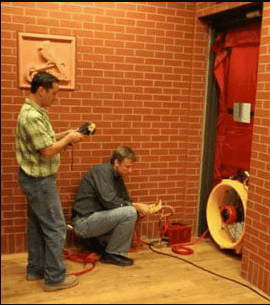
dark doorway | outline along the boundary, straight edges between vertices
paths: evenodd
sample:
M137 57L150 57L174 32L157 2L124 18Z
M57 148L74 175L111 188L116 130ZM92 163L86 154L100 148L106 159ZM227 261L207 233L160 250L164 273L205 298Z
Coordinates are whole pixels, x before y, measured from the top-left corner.
M207 93L206 117L204 129L204 142L201 181L198 226L198 235L201 235L207 229L206 208L208 198L213 187L213 181L217 178L214 173L217 167L216 154L216 140L219 132L217 126L220 121L220 105L219 100L222 93L216 77L214 74L215 67L216 53L210 53L209 64L208 88ZM253 24L258 24L260 28L261 21L262 3L253 3L242 7L214 15L201 18L202 21L208 24L211 28L211 46L218 37L225 37L227 33L233 30L234 31ZM232 117L233 113L232 112L227 114ZM253 19L249 17L253 15ZM232 50L228 50L229 53ZM227 112L227 108L224 110Z

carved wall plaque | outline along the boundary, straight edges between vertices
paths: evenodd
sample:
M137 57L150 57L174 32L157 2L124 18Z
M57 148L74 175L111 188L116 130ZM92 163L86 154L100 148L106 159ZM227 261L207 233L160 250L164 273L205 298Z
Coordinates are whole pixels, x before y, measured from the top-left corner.
M60 81L60 89L75 89L75 37L71 36L44 35L40 34L18 33L18 66L19 88L30 88L30 83L33 77L37 72L44 71L48 72L56 76Z

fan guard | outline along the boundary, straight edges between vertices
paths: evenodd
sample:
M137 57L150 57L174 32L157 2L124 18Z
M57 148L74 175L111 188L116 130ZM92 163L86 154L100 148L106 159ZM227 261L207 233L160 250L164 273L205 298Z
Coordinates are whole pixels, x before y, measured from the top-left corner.
M215 242L218 244L221 249L234 249L237 254L241 254L242 250L244 233L245 222L244 224L245 219L247 200L248 187L244 184L236 180L225 179L215 186L210 194L207 204L206 213L207 222L210 233Z

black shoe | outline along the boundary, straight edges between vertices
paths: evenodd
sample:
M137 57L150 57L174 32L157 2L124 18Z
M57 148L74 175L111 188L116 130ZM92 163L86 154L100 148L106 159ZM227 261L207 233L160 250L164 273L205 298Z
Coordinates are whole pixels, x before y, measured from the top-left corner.
M98 254L103 255L105 252L105 247L101 245L101 244L97 238L95 237L91 238L81 239L81 243L85 249L86 248L88 251L93 252L94 252Z
M120 266L129 266L133 265L134 261L133 259L123 256L119 255L111 254L105 252L105 253L102 257L100 261L103 263L108 264L112 264Z
M123 260L130 263L131 264L135 263L134 262L134 259L126 257L127 256L116 255L118 256Z

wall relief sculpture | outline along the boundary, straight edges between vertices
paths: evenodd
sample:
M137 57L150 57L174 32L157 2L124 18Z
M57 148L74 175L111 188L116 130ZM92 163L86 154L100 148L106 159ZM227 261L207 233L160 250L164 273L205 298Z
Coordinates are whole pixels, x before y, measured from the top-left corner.
M29 88L32 79L37 72L44 71L50 72L60 80L60 89L75 89L75 37L44 35L37 34L19 33L18 39L19 71L19 88Z

